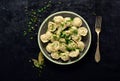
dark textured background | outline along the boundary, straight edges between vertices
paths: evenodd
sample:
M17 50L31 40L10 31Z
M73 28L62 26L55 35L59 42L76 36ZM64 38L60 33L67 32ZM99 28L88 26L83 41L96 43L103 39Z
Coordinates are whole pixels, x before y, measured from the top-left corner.
M36 9L41 8L50 0L0 0L0 81L7 81L5 80L14 81L102 81L106 80L113 81L119 81L120 79L120 48L119 44L120 38L120 31L119 33L120 27L120 1L118 0L58 0L60 1L55 0L51 0L51 6L44 12L40 13L41 17L39 19L38 26L34 32L31 34L35 36L34 37L33 41L29 39L29 35L27 36L23 36L23 31L28 29L27 28L27 21L29 17L26 13L25 8L27 8L28 12L32 9ZM62 10L67 10L75 12L79 14L84 17L88 23L90 27L92 34L92 43L89 51L85 57L80 61L72 65L66 66L62 66L56 65L50 62L46 59L45 60L45 66L40 74L38 70L32 67L32 63L29 62L29 59L33 58L37 58L37 56L39 52L39 48L37 42L37 36L33 33L38 31L39 26L46 17L51 14L57 11L61 11ZM102 31L100 36L100 40L101 58L101 62L97 64L94 60L94 56L96 44L96 34L94 30L95 14L100 15L103 17L102 27Z

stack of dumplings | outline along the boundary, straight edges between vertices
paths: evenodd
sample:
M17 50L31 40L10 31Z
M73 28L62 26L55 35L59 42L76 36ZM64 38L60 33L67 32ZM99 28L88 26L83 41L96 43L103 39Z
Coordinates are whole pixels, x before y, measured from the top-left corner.
M82 38L86 36L88 32L88 29L87 28L82 26L82 20L78 17L70 18L72 17L65 17L65 18L61 16L55 16L52 20L48 22L48 25L46 33L42 34L40 37L40 38L43 43L47 43L46 49L49 53L52 58L56 60L61 59L63 61L67 61L71 59L71 58L75 58L79 56L80 56L80 52L82 52L83 51L85 47L85 43L82 40Z

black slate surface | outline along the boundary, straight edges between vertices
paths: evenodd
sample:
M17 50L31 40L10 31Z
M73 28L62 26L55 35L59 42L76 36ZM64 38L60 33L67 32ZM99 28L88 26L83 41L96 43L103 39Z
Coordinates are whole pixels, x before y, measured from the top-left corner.
M7 81L5 80L14 81L102 81L106 80L113 81L119 81L120 79L120 48L119 44L120 38L119 39L120 35L119 29L120 31L120 25L119 21L120 17L120 1L118 0L65 0L51 0L50 7L45 11L39 14L40 15L38 25L33 33L28 33L28 36L23 36L23 31L28 29L27 22L29 18L29 17L26 13L26 9L28 13L31 9L36 9L41 8L47 3L50 1L48 0L0 0L0 61L0 81ZM92 43L90 49L85 57L80 61L72 65L66 66L62 66L56 65L50 62L46 59L45 60L45 66L40 74L40 76L38 70L32 67L32 63L29 62L29 59L33 58L37 58L37 54L40 52L37 42L37 35L33 35L38 31L39 26L45 18L49 15L53 13L62 10L67 10L75 12L79 14L84 17L88 23L90 27L92 34ZM102 31L100 37L101 61L101 62L97 64L94 60L94 56L96 44L96 34L94 30L95 14L100 15L103 17L102 27ZM33 40L29 39L30 35L31 35L35 36Z

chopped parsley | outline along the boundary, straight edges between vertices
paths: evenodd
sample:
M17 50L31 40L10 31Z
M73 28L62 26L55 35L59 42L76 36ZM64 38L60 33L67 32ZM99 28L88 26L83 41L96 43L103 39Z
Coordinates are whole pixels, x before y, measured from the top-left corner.
M53 33L53 38L54 40L58 40L59 38L59 36L54 34Z
M64 23L61 23L61 26L64 27Z
M38 59L32 59L34 66L38 68L42 69L42 68L44 64L44 58L42 53L40 52L38 56Z
M51 25L51 30L54 30L54 24Z
M74 30L72 31L74 35L77 35L78 34L78 30Z

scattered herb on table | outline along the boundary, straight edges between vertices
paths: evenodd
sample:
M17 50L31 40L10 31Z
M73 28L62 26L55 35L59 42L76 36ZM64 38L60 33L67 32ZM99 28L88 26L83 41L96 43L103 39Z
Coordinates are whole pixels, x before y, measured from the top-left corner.
M26 14L28 18L27 21L27 29L23 31L23 36L28 36L29 38L29 39L33 40L31 39L35 39L34 38L36 34L34 36L33 32L34 33L38 32L35 30L38 29L40 21L41 14L45 12L46 10L47 12L47 10L51 5L52 0L51 2L51 0L49 1L44 3L45 6L44 6L40 8L34 9L29 9L29 11L27 6L26 5L25 10Z
M44 58L42 53L40 52L39 51L38 59L32 59L34 66L38 68L42 69L42 68L44 65Z

